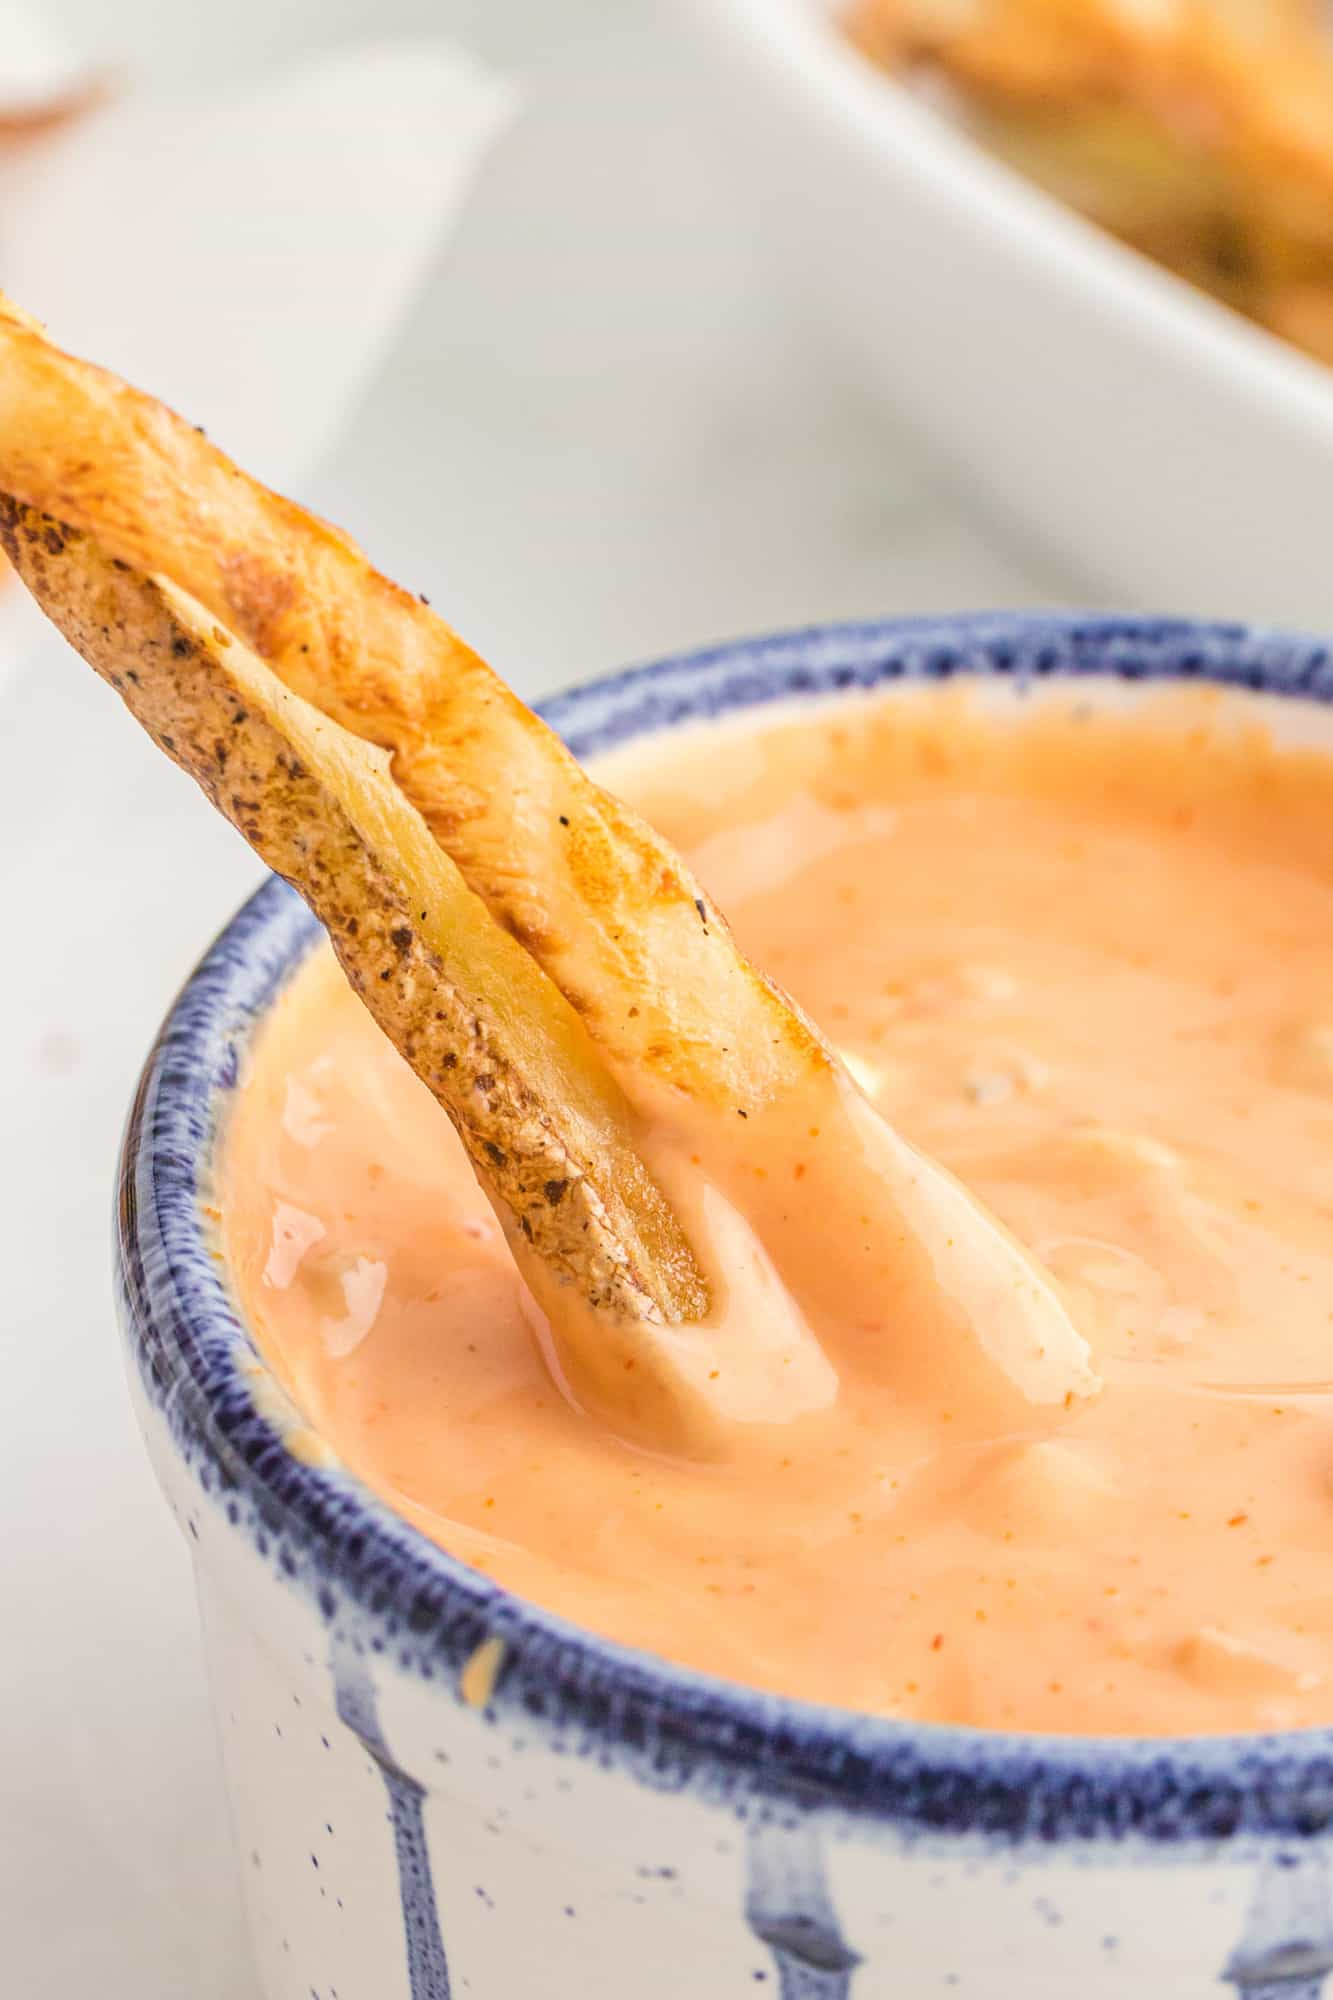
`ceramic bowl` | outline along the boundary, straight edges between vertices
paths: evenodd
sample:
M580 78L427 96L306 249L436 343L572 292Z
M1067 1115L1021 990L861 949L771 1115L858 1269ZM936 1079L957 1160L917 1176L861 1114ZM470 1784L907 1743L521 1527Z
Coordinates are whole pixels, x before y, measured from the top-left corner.
M1115 601L1186 612L1205 602L1222 613L1333 626L1333 575L1322 528L1333 485L1333 373L1110 238L1004 166L848 46L837 25L846 0L677 0L678 13L697 42L699 88L714 80L718 127L737 152L757 234L770 245L794 302L825 330L833 361L926 443L963 493L986 504L1010 533L1016 524Z
M233 1309L202 1211L214 1149L254 1029L318 934L287 888L270 881L228 927L183 991L146 1066L126 1139L119 1211L119 1283L137 1408L154 1462L195 1561L212 1683L262 1991L277 2000L736 2000L766 1991L785 2000L1123 2000L1131 1994L1214 2000L1227 1981L1247 2000L1315 2000L1333 1964L1333 1732L1178 1741L1043 1738L879 1720L756 1693L608 1643L510 1595L430 1545L329 1460L267 1374ZM728 710L953 674L1004 676L1018 692L1049 676L1205 678L1333 704L1333 661L1318 643L1227 626L1065 617L971 619L816 630L741 644L625 674L551 701L546 714L581 755Z

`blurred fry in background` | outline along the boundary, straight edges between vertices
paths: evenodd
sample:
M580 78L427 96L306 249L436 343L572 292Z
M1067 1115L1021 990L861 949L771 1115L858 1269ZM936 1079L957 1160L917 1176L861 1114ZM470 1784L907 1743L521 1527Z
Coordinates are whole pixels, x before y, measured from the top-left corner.
M1319 0L1169 0L1147 9L1125 0L856 0L846 18L852 42L885 68L923 81L981 142L1027 176L1125 241L1323 361L1333 364L1333 47Z

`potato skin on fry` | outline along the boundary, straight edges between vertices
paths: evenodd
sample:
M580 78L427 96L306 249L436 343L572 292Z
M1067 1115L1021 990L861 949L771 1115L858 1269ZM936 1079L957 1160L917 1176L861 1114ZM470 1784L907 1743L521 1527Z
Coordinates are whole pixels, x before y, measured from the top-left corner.
M593 782L552 733L433 611L376 572L351 539L253 481L186 422L149 396L53 346L29 320L0 301L0 487L94 536L108 554L169 579L253 647L293 691L358 736L390 752L393 776L472 888L579 1012L631 1101L649 1102L655 1088L748 1115L814 1074L832 1075L837 1061L816 1028L740 952L724 920L673 850L633 813Z
M515 1247L538 1296L550 1296L551 1278L577 1288L604 1322L673 1322L705 1316L708 1294L675 1218L634 1151L631 1116L568 1005L514 942L495 926L388 777L387 762L288 694L265 667L187 599L103 553L90 538L7 496L0 495L0 541L38 603L175 762L192 775L266 862L296 887L327 928L346 973L368 1008L456 1124L483 1183L511 1223Z

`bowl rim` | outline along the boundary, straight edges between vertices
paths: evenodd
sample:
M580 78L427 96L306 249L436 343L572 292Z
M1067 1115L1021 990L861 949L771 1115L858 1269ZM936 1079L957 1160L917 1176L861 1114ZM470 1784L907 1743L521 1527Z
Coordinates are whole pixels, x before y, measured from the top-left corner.
M691 16L757 60L776 84L815 105L842 143L853 143L921 196L943 204L970 233L1004 236L1023 265L1057 290L1078 289L1100 317L1114 320L1133 344L1184 357L1217 388L1265 406L1284 427L1318 430L1333 447L1333 370L1128 246L987 152L964 131L915 98L850 44L836 26L842 0L681 0Z
M222 931L172 1005L141 1075L122 1150L116 1232L117 1290L138 1381L194 1476L192 1535L207 1496L287 1585L306 1593L332 1636L354 1620L360 1645L457 1698L460 1671L487 1637L503 1640L503 1660L486 1713L567 1750L624 1766L647 1785L824 1810L902 1834L1012 1846L1094 1841L1181 1851L1314 1836L1333 1826L1333 1726L1267 1735L1165 1738L1062 1737L883 1719L753 1690L608 1641L515 1596L441 1551L345 1473L303 1462L286 1449L270 1398L254 1395L255 1350L229 1300L202 1207L220 1112L242 1073L245 1040L320 932L291 890L271 877ZM753 707L962 675L1007 676L1020 691L1051 676L1197 680L1333 704L1333 654L1323 640L1261 628L1164 618L1022 613L888 620L815 627L725 644L597 679L540 705L547 718L582 757L655 732Z

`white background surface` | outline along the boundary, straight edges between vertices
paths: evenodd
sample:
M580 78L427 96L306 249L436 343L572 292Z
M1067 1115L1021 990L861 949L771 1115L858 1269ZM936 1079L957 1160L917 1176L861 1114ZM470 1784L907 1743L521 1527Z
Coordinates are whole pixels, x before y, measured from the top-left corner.
M305 498L355 531L383 565L431 598L526 693L699 640L828 616L1060 599L1063 583L980 537L830 372L791 311L789 292L757 255L689 53L675 43L666 0L272 0L206 8L180 0L43 0L86 45L159 80L255 69L348 34L446 27L531 82L529 110L501 147L386 370ZM128 1411L109 1303L109 1213L116 1144L140 1059L176 984L257 875L251 857L54 638L47 636L0 692L0 1044L0 1323L6 1348L0 1409L0 1989L20 2000L255 2000L228 1844L184 1551L152 1485Z

